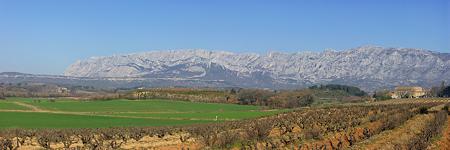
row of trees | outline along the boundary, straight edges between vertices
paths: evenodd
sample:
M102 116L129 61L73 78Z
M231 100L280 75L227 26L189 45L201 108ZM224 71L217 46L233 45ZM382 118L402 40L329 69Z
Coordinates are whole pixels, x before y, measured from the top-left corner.
M266 106L276 108L290 108L308 106L314 102L315 98L312 90L307 89L303 90L285 91L278 91L259 89L243 89L219 90L203 89L205 90L197 89L177 89L175 88L171 89L165 88L160 89L146 89L138 90L134 91L134 98L132 94L124 95L123 98L132 98L136 99L140 98L144 99L153 98L164 98L169 99L191 101L202 102L225 103L236 103L244 105L255 105Z
M267 90L257 89L242 89L237 92L237 98L240 104L249 105L255 105L266 106L274 108L290 108L310 106L315 100L315 96L313 94L310 90L285 91L279 91L279 92Z
M142 99L159 98L175 100L180 100L202 102L225 103L236 103L246 105L255 105L266 106L276 108L289 108L309 106L317 100L322 99L333 99L349 102L358 101L362 100L360 96L368 95L365 92L356 87L341 85L326 85L314 86L306 89L277 91L260 89L249 89L235 88L227 90L213 89L174 88L153 88L155 89L119 90L86 90L90 87L77 87L65 88L54 85L44 85L23 84L19 85L3 85L4 93L3 92L4 97L77 97L82 99L97 100L106 100L122 98L127 99Z
M430 97L450 97L450 86L446 86L446 85L445 81L442 81L440 86L433 86L430 91L429 94Z
M24 84L26 83L20 84L21 83L17 84L6 84L0 85L0 94L1 92L4 97L62 97L69 96L70 94L68 89L66 88L54 85L46 84Z
M125 95L124 94L124 98L131 99L147 99L158 98L174 100L178 100L198 102L224 103L236 103L235 96L232 92L225 90L209 89L179 88L153 88L151 89L141 89L135 90Z
M329 96L325 98L334 98L341 97L340 101L350 102L359 101L364 97L367 96L367 93L360 89L356 87L343 85L332 84L328 85L319 85L309 87L308 89L292 90L277 91L258 89L240 89L235 92L237 99L240 104L249 105L258 105L271 107L276 108L289 108L302 107L309 106L322 97L326 95Z
M447 86L441 90L438 94L439 97L450 97L450 86Z
M327 85L316 85L309 87L309 89L313 89L328 90L340 90L344 91L349 94L353 96L367 96L368 94L364 91L360 89L357 87L345 85L333 84L329 84Z

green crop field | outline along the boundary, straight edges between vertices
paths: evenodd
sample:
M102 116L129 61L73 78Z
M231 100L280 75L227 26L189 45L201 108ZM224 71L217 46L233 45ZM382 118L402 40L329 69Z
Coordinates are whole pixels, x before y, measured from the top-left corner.
M259 110L260 108L256 106L242 105L226 104L204 103L198 103L182 101L162 100L153 99L151 100L125 100L117 99L119 100L99 101L86 101L64 100L55 100L55 103L45 99L41 99L40 102L35 102L31 99L12 98L11 101L19 101L36 106L40 108L55 111L83 112L202 112L225 111L246 111Z
M18 105L12 102L6 101L0 101L0 110L26 110L29 108L22 106Z
M133 118L111 117L107 117L91 115L82 115L60 114L51 113L31 112L0 112L0 118L2 118L0 125L1 128L92 128L111 127L140 126L152 126L175 125L191 124L202 123L206 123L211 121L199 120L184 120L162 119L155 119Z
M264 110L260 107L256 106L228 104L204 103L153 99L145 100L123 100L123 99L103 101L85 101L62 99L57 99L53 100L45 99L17 98L10 98L0 102L0 128L89 128L112 127L137 126L155 126L178 125L208 123L213 122L246 119L276 114L287 110Z

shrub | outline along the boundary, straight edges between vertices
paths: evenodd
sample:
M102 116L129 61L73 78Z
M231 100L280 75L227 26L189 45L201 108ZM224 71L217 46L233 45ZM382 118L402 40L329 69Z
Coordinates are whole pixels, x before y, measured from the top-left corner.
M449 107L450 106L446 105L441 109L443 110L449 114L450 116L450 112Z
M313 139L318 140L316 139L321 139L322 137L320 129L314 128L306 130L305 129L304 135L306 139Z
M428 112L428 108L424 107L420 107L419 112L421 114L427 114Z
M406 144L407 149L426 149L430 143L429 141L434 137L440 133L441 133L443 125L444 125L447 120L447 113L444 111L439 111L438 113L434 114L434 119L426 124L426 126L422 129L422 133L419 134L408 141L410 142Z
M219 136L217 143L218 147L222 149L230 149L232 144L238 140L239 138L239 134L233 131L226 131L222 133Z
M39 145L47 149L50 149L50 145L53 139L52 139L53 134L49 132L44 132L40 134L39 134L37 138L37 141Z
M127 131L131 132L129 134L130 138L131 138L137 141L141 140L146 134L144 130L141 128L132 128Z
M103 132L105 142L106 141L108 141L109 148L114 149L119 149L123 143L124 143L127 141L127 137L125 133L124 131L123 133L123 129L119 128L114 128L110 129L105 129Z
M266 121L260 120L259 121L255 121L250 124L248 128L247 126L246 132L249 138L254 138L259 141L263 140L268 137L272 128L272 122L267 120Z
M393 98L389 95L389 91L385 90L380 90L382 91L375 91L374 95L373 93L373 98L377 99L375 100L380 100L380 101L392 99Z
M62 142L64 146L64 148L68 149L74 142L75 144L75 139L72 138L72 137L74 134L75 133L71 130L69 129L65 131L56 131L55 134L56 142Z
M442 97L450 97L450 86L446 86L448 87L445 87L441 90L439 94L441 98Z
M0 149L4 150L8 149L12 150L14 148L13 145L12 141L9 139L0 139Z
M373 114L371 116L370 114L368 118L370 122L373 122L377 120L378 119L377 115Z
M5 98L5 96L3 92L0 92L0 100L6 99Z
M199 138L201 142L207 146L211 146L215 145L218 139L218 135L219 131L217 127L218 126L212 125L208 125L201 127L193 128L191 132L197 137Z

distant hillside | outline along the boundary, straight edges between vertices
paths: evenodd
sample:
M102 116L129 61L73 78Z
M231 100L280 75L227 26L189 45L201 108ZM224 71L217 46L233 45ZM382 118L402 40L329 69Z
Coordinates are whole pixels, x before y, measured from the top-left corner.
M356 86L368 91L380 88L402 85L417 85L427 87L438 84L443 80L450 80L450 53L440 53L418 49L406 48L388 48L369 46L365 46L342 51L307 52L291 53L270 52L266 55L252 54L239 54L222 51L190 50L166 51L155 51L125 55L102 57L94 57L86 60L78 61L66 69L65 76L100 78L126 78L132 80L141 80L150 81L151 86L192 86L247 87L270 88L276 89L305 87L317 84L342 84Z

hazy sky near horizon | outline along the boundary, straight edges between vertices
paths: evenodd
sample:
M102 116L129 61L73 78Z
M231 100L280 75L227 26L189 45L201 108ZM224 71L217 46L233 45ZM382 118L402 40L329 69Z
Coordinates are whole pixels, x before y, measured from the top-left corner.
M79 59L85 59L92 56L101 56L155 50L196 48L240 52L264 53L277 50L287 52L308 51L321 51L328 48L342 50L365 45L375 45L389 47L400 47L419 48L442 52L450 52L450 2L446 0L343 0L336 1L316 0L286 0L282 1L248 0L184 0L133 0L129 1L117 0L38 0L34 1L18 0L0 0L0 72L11 71L45 74L62 74L67 66Z

